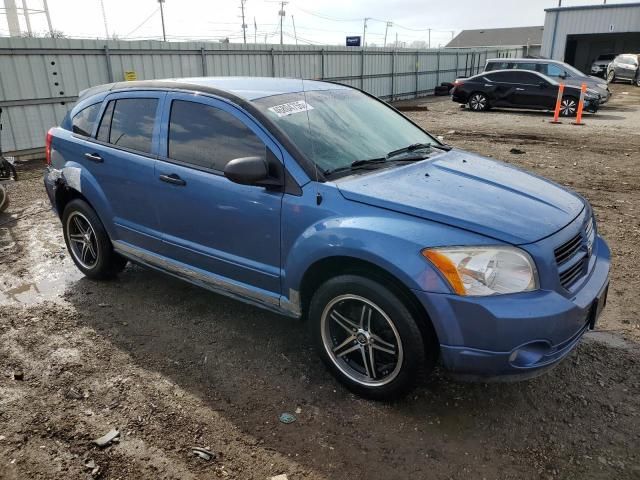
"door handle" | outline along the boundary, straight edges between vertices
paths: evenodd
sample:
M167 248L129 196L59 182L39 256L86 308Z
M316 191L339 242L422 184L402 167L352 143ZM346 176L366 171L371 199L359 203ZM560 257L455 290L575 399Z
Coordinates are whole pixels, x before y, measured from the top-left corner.
M98 154L94 153L85 153L84 156L89 160L99 163L103 162L103 158Z
M180 178L179 175L175 174L161 174L159 177L160 180L164 182L180 186L184 186L186 185L186 181Z
M516 91L525 91L525 89L523 88L516 88Z

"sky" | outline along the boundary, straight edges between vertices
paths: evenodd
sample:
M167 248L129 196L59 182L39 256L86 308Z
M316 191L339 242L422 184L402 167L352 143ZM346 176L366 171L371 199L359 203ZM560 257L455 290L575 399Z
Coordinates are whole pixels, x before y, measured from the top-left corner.
M394 41L397 33L399 42L428 41L431 28L431 47L445 45L454 35L465 29L544 25L544 8L557 7L557 0L350 0L290 0L284 9L283 28L284 43L295 43L296 35L299 44L321 44L344 45L346 35L362 35L364 21L367 17L366 44L382 46L387 29L387 43ZM103 0L106 19L106 29L100 0L48 0L53 28L69 37L90 38L103 38L115 35L121 39L163 39L158 0ZM231 42L243 42L240 0L165 0L164 7L165 28L168 40L182 41L191 39L216 41L228 37ZM245 0L245 10L247 42L279 43L280 2L273 0ZM33 31L40 32L48 30L44 15L33 13L30 17ZM603 0L563 0L563 6L600 4ZM8 35L8 28L4 11L0 9L0 35ZM42 10L42 0L26 0L29 9ZM630 3L635 0L610 0L609 3ZM21 9L23 0L15 0L17 6ZM22 27L26 31L24 20L20 18Z

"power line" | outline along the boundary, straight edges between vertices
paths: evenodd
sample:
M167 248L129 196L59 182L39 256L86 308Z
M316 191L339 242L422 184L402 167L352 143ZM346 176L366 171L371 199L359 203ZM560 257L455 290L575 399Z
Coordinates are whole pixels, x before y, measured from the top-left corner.
M159 7L155 9L154 9L152 13L147 17L137 26L130 32L123 37L127 38L137 31L144 25L158 12L160 8Z

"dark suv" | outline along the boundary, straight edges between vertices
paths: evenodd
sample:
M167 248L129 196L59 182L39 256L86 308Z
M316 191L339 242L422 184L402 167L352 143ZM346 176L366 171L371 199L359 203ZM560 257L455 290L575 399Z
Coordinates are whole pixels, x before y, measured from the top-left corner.
M607 73L607 81L612 82L618 80L629 81L638 86L640 86L640 54L621 54L616 57L609 65Z
M597 92L600 97L600 106L609 100L611 93L606 82L600 78L587 75L567 63L548 59L529 59L499 58L488 60L485 67L485 72L497 70L512 69L529 70L536 71L561 83L572 86L579 87L584 83L588 88Z

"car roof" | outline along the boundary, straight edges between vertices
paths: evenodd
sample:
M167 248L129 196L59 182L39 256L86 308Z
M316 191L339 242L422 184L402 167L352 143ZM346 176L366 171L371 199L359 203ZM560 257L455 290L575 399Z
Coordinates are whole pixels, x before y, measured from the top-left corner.
M219 92L224 92L230 95L247 101L251 101L270 96L307 91L334 90L339 89L349 89L349 87L333 83L313 80L303 80L299 78L250 77L193 77L189 78L177 78L111 83L88 89L80 93L80 98L102 92L129 89L157 88L169 90L173 88L183 90L187 89L206 93Z
M564 64L564 62L559 61L550 59L532 58L510 58L506 57L504 58L496 58L488 59L487 62L503 62L526 63L547 63Z

